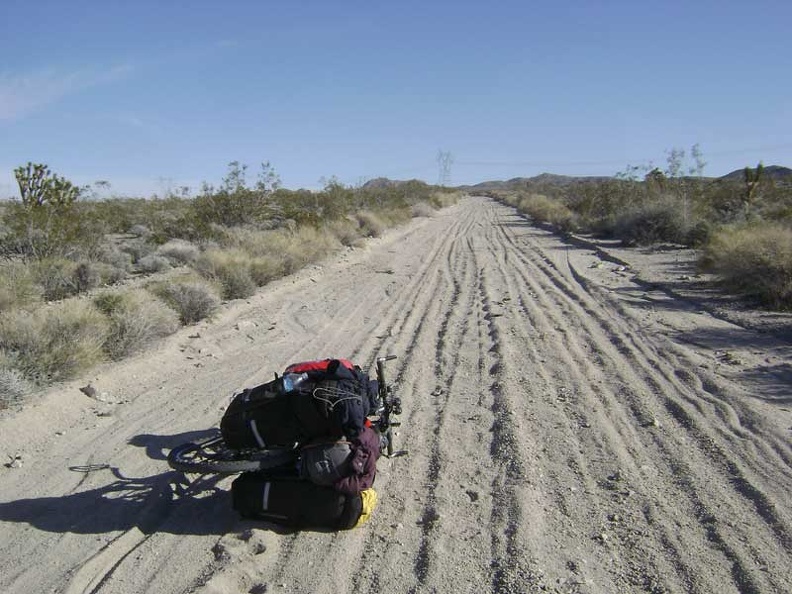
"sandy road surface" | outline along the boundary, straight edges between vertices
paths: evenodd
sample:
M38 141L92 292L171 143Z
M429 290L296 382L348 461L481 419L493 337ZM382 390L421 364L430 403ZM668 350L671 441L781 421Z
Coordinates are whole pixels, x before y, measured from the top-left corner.
M0 467L0 592L200 593L583 592L792 592L792 391L787 378L789 346L721 321L683 302L635 286L613 265L530 226L511 209L484 199L473 198L278 283L247 302L233 305L213 322L187 329L155 351L46 394L32 407L0 418L0 455L21 455L19 468ZM346 533L288 533L237 518L230 506L229 481L199 481L186 488L163 461L166 450L216 424L233 391L265 380L292 361L331 355L350 357L371 370L376 355L398 354L391 368L405 405L397 447L407 455L380 461L377 486L382 501L369 525ZM100 395L91 400L76 389L90 380Z

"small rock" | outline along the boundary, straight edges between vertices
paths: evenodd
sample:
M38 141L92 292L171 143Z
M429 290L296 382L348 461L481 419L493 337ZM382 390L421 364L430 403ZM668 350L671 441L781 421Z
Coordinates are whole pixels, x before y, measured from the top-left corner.
M255 542L252 548L252 551L254 555L259 555L265 552L266 552L267 548L266 544L263 542Z
M95 388L89 383L89 384L85 386L80 388L80 391L90 398L96 398L97 393Z
M18 468L22 468L22 454L17 454L13 456L8 455L10 462L6 463L4 467L11 469Z

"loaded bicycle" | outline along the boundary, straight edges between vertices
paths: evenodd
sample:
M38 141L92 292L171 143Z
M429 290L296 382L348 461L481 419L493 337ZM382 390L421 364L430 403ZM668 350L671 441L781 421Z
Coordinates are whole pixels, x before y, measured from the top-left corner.
M206 474L232 474L274 469L298 462L306 447L320 439L341 438L335 443L343 443L346 435L354 432L359 424L376 432L380 440L380 454L389 457L394 456L394 428L401 424L394 418L401 414L401 401L386 377L386 362L396 359L396 355L387 355L376 359L376 382L371 382L366 374L346 359L330 359L293 364L274 380L235 395L214 434L204 439L182 444L172 449L167 457L170 468L187 473Z

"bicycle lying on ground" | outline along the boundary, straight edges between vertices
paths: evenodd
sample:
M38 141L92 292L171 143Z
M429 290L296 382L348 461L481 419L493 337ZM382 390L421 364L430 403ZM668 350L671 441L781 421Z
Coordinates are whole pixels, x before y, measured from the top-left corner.
M167 457L170 468L187 473L206 474L231 474L277 468L297 460L302 444L298 442L286 446L266 447L232 448L226 442L219 428L214 435L198 441L185 443L172 449ZM385 370L386 362L397 358L394 354L376 359L376 372L378 387L378 407L368 418L371 427L379 434L382 454L388 457L394 456L394 435L393 428L401 424L392 418L401 414L401 400L395 395L392 385L387 382ZM288 394L281 397L289 398Z

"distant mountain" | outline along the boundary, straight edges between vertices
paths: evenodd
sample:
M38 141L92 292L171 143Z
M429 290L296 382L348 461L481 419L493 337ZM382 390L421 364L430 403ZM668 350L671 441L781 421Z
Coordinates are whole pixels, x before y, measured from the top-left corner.
M418 184L423 186L427 185L426 182L414 179L410 180L393 180L383 177L379 177L370 180L363 184L361 188L368 189L388 188L408 184Z
M765 166L763 174L766 178L776 180L784 180L788 181L792 180L792 169L786 167L775 165L771 165L769 166ZM744 177L744 168L734 171L718 179L734 181L743 181Z
M534 188L541 186L567 186L574 183L582 183L601 182L614 178L610 176L571 176L548 173L543 173L532 177L519 177L506 180L491 180L468 186L460 186L459 189L466 191L477 191L518 189L527 187ZM764 168L764 174L768 179L783 180L792 184L792 169L776 165L769 165ZM706 180L720 179L730 181L742 181L744 177L744 169L739 169L719 178L705 177Z
M543 185L566 186L574 183L599 182L607 180L612 178L605 176L570 176L547 173L543 173L529 178L521 177L514 178L504 181L498 181L494 180L482 182L478 184L470 186L461 186L460 189L467 190L476 190L481 191L485 190L512 189Z

